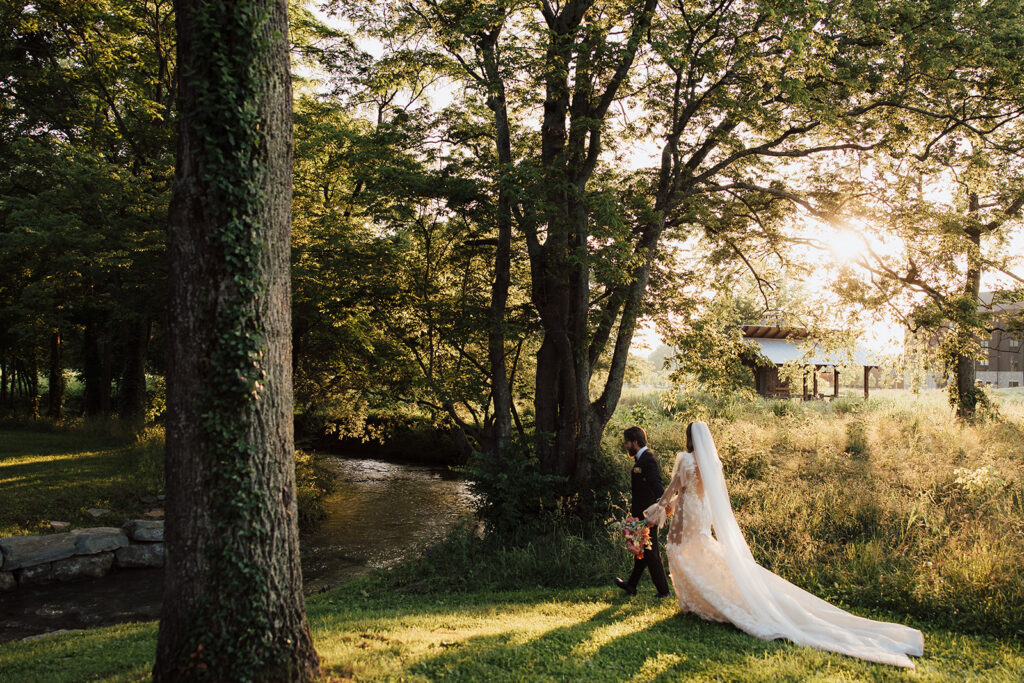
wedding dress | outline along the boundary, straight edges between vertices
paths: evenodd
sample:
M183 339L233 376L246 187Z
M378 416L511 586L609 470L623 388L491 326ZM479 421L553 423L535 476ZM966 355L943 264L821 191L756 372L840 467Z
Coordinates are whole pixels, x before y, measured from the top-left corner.
M730 623L749 634L767 640L785 638L799 644L880 663L915 668L908 655L920 656L923 652L923 633L904 625L870 620L846 612L792 584L756 563L733 515L720 460L706 423L694 422L691 431L694 453L678 453L670 484L659 501L645 510L647 521L663 526L668 512L674 510L666 544L671 579L682 611L695 613L705 619Z

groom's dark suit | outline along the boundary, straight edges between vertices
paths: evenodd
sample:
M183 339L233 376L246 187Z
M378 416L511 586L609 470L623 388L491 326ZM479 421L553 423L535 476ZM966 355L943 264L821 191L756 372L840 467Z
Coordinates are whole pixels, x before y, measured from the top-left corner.
M631 514L639 519L644 520L644 510L658 501L664 492L660 468L653 453L648 449L642 452L633 465L631 479L632 492L631 507ZM649 569L652 581L660 594L667 594L669 590L667 578L660 555L658 529L654 527L650 529L652 547L644 551L643 558L635 560L634 568L628 580L628 584L635 589L643 573L645 567Z

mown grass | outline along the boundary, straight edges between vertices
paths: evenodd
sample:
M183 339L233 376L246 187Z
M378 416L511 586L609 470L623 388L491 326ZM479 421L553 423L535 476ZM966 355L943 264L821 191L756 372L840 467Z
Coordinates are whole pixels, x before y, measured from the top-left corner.
M106 422L73 421L61 426L42 420L36 423L0 426L0 536L51 533L50 520L69 522L74 527L109 525L120 526L123 522L162 505L142 503L141 496L157 496L164 491L164 436L162 427L151 427L137 433L122 432L116 421ZM334 485L334 475L314 456L298 451L296 455L297 496L300 530L309 530L326 515L322 502ZM96 518L85 513L88 508L107 509L109 514Z
M142 433L136 438L84 427L77 429L48 431L19 428L0 428L0 536L51 532L49 520L67 521L74 526L117 525L154 507L140 502L140 496L159 494L163 488L163 436L161 431L151 430ZM88 508L102 508L110 511L107 515L96 519L85 512Z
M1024 663L1022 646L982 636L966 636L913 623L926 631L925 656L916 659L917 669L911 672L801 647L782 641L764 642L728 626L705 622L693 616L679 614L676 605L655 602L651 597L627 599L610 587L557 591L551 589L423 595L379 591L380 585L372 578L310 598L307 605L313 635L328 680L432 681L437 680L561 681L574 680L613 681L696 680L790 681L917 680L924 681L1019 680ZM0 645L0 681L144 681L154 659L156 624L131 624ZM863 615L887 618L892 616L860 610Z

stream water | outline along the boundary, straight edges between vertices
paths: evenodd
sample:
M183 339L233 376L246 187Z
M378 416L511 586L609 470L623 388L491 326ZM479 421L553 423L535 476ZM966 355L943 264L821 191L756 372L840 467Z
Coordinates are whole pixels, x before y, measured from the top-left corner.
M325 499L327 517L315 530L300 537L305 593L310 594L346 583L377 568L388 567L440 538L473 508L473 497L466 485L443 468L331 456L326 462L337 474L337 489ZM100 579L36 586L0 594L0 643L60 629L80 629L125 622L157 619L160 610L162 575L161 569L119 569Z

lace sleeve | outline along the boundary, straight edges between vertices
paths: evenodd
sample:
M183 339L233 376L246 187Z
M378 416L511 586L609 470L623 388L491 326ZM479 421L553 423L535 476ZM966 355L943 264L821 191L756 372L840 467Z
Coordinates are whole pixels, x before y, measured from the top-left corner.
M658 502L647 508L644 512L645 518L649 523L653 523L659 528L664 525L667 517L674 510L676 496L686 487L690 471L685 460L686 453L681 453L677 459L672 478Z

